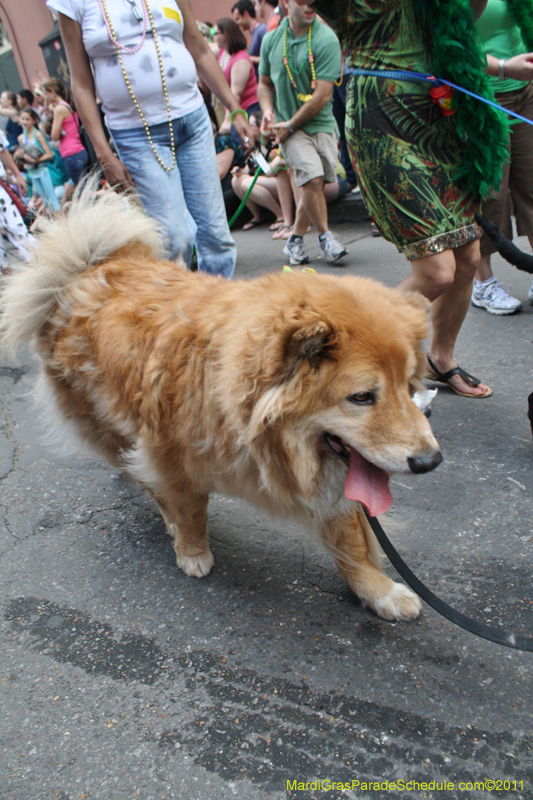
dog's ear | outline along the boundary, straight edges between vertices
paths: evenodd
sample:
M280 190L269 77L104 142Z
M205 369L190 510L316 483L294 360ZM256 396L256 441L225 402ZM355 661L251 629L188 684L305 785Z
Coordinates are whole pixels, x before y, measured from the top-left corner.
M311 368L318 369L323 360L327 358L332 358L335 350L336 338L333 329L325 320L319 319L307 323L293 330L288 340L286 355L290 371L289 376L293 374L302 362L307 362Z

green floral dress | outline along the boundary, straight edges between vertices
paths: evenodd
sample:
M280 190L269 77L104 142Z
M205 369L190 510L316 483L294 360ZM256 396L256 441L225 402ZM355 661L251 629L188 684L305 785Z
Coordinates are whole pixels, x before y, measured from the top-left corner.
M420 258L460 246L480 237L481 231L475 222L474 213L479 201L452 179L465 147L457 135L454 115L445 117L429 95L429 82L412 82L355 75L350 82L346 113L346 137L364 200L372 218L385 237L411 260ZM318 0L312 6L337 32L344 50L350 55L354 67L376 70L408 70L431 74L431 65L423 31L416 21L411 0Z

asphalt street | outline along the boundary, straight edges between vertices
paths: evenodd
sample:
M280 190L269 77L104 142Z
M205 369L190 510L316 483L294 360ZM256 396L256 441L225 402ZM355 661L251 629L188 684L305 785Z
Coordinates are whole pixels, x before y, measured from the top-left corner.
M149 497L122 474L94 458L67 456L49 449L29 393L38 369L29 351L17 362L0 361L0 800L339 800L343 798L533 798L532 709L533 654L507 649L466 633L425 606L418 621L388 624L361 606L338 573L331 558L297 526L268 518L243 502L216 496L210 501L209 528L216 566L206 579L187 578L176 566L171 542ZM442 387L435 402L431 421L445 460L432 474L392 478L393 509L380 520L412 570L441 597L462 612L506 630L529 634L533 628L533 440L526 415L528 394L532 391L533 307L526 302L530 279L495 257L495 271L525 303L521 314L498 318L471 307L457 346L458 362L495 389L491 399L467 400ZM343 223L343 212L336 212L334 230L350 250L343 267L330 267L320 257L315 235L306 237L314 268L337 274L365 275L395 286L407 274L408 265L391 244L371 237L369 222ZM246 278L283 267L282 243L273 241L266 227L235 234L239 252L237 277Z

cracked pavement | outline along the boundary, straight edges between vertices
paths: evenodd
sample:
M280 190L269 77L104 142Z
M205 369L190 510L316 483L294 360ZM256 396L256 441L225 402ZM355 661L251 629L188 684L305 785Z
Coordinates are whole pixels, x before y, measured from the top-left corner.
M0 797L4 800L219 800L461 797L533 797L532 708L533 654L508 650L463 632L425 606L419 621L387 624L362 607L337 572L331 558L295 524L273 520L240 501L216 496L210 501L209 526L216 567L205 580L188 579L176 566L170 540L150 497L118 472L97 459L55 453L42 442L40 421L29 396L37 366L28 352L18 362L0 361ZM521 315L501 319L471 308L459 341L458 361L494 388L494 397L473 403L441 388L430 420L446 459L434 473L391 479L394 507L381 521L410 567L432 590L457 609L494 626L530 634L533 627L533 442L525 411L532 380L533 307L525 304ZM391 245L372 237L365 222L335 229L350 251L345 270L396 285L406 274L407 264ZM238 277L282 267L281 244L264 228L234 234L239 248ZM416 790L290 788L293 781L311 783L317 779L339 782L431 781L453 783L456 788ZM514 294L525 299L530 280L495 257L497 278L513 283ZM489 779L509 782L501 790L473 786ZM334 273L343 270L315 261L311 266ZM319 249L310 236L308 250L315 259Z

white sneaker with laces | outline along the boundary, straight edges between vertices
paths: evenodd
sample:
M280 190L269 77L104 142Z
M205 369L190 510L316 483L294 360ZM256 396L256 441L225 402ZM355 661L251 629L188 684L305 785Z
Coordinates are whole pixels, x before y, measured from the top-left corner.
M533 305L533 281L529 290L528 297L529 302Z
M481 285L475 280L471 301L472 305L479 308L483 308L493 315L508 315L513 314L521 310L522 306L521 302L510 294L510 285L501 283L495 278L489 285Z
M288 256L290 260L290 266L296 266L308 263L309 261L309 257L304 250L304 243L302 237L297 237L296 242L291 238L287 242L283 250L284 255Z
M328 262L331 263L335 263L344 257L348 252L346 248L335 238L331 231L327 231L319 237L319 241L320 247Z

